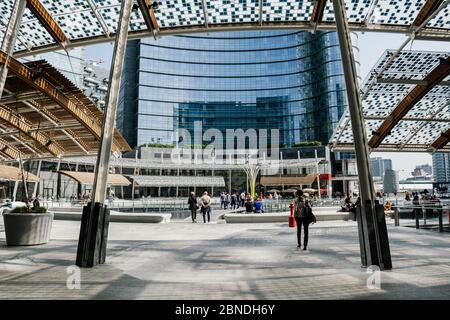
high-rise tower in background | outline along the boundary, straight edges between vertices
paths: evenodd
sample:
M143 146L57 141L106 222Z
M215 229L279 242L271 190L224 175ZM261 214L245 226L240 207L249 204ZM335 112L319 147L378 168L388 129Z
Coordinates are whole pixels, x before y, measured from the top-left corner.
M109 65L102 65L103 60L99 59L98 60L86 59L85 48L83 47L76 47L67 52L62 50L50 52L21 59L23 62L39 60L45 60L52 64L57 69L69 80L80 89L101 109L103 109L105 105L105 99L107 91L109 76Z
M310 32L286 30L271 31L225 32L196 35L186 35L130 41L127 48L117 119L117 125L132 147L148 143L174 144L176 139L174 132L178 127L193 131L194 121L202 121L203 131L212 128L221 130L225 134L225 129L280 129L280 145L288 147L302 141L319 141L327 143L346 106L345 84L336 32Z
M437 182L449 182L450 180L450 154L448 153L434 153L432 156L434 181Z
M384 159L380 157L370 158L371 163L372 173L373 177L380 177L383 181L385 174L386 170L391 170L393 169L392 164L392 160L390 159Z

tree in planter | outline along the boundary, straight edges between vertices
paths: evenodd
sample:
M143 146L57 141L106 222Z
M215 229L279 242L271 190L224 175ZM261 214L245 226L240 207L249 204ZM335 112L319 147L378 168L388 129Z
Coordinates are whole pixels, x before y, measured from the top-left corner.
M246 173L249 180L250 188L250 194L252 197L256 196L256 179L261 169L261 164L258 162L254 162L250 161L247 157L245 165L244 163L243 169Z
M26 212L31 212L32 210L29 202L28 195L27 183L25 179L23 164L21 153L19 153L19 165L21 172L22 182L23 188L23 192L22 199L24 203L25 201L26 206L25 208L27 209Z
M17 207L11 212L16 213L46 213L47 211L46 207L36 206L37 207L32 207L30 202L29 199L28 190L27 186L28 178L29 177L25 178L25 173L24 166L21 153L19 155L19 165L21 173L22 186L23 190L22 195L22 200L26 205L23 207Z

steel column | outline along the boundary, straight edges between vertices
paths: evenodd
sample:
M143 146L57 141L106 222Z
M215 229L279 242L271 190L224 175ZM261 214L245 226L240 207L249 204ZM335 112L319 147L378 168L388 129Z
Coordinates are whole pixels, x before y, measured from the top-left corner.
M91 267L105 262L106 254L106 246L109 222L109 211L104 204L105 200L108 174L114 130L115 119L117 107L121 76L128 34L128 28L130 17L132 10L133 0L122 1L111 66L108 91L106 99L106 105L102 130L99 152L97 159L93 189L93 200L83 209L82 222L78 246L76 264L81 267Z
M14 186L12 198L13 200L11 201L15 202L16 201L16 197L18 188L18 184L19 182L17 179L14 184Z
M375 203L375 193L369 160L369 155L368 144L364 120L362 110L362 104L354 57L346 14L343 0L333 0L333 4L337 31L339 39L342 60L350 115L355 147L356 158L358 173L361 202L359 210L360 218L359 222L360 234L360 245L362 266L378 265L381 269L391 269L391 264L390 253L384 216L379 217L379 205Z
M105 200L106 190L106 183L108 174L114 130L114 126L118 100L120 86L120 82L125 52L128 33L128 28L129 20L132 9L133 0L123 0L119 21L118 32L116 36L109 80L109 87L106 99L106 105L102 130L99 154L97 158L97 162L93 190L93 203L97 202L103 204Z
M9 58L13 53L14 46L18 31L19 30L20 22L26 6L26 0L16 0L14 4L8 24L7 29L6 27L4 38L2 43L1 50L6 53L7 57L6 63L0 66L0 99L1 99L4 86L6 81L8 70L8 62Z
M317 177L316 176L317 182L318 198L321 199L320 181L320 175L318 162L317 149L315 149L315 160L316 164L315 166Z
M39 181L35 182L32 196L33 198L37 196L37 192L39 184ZM37 171L37 175L40 179L41 166L42 160L39 160L38 165Z

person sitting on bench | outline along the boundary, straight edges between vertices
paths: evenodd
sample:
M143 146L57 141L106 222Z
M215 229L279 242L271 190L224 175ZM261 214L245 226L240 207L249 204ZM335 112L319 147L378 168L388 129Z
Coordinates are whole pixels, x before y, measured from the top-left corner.
M254 203L254 212L257 213L261 213L265 212L263 210L263 204L261 199L259 198L258 197Z

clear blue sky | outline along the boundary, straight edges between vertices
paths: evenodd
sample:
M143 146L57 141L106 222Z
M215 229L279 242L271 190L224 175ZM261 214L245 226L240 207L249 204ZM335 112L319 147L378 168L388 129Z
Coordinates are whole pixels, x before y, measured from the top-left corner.
M407 36L399 34L379 33L358 33L358 46L360 50L359 59L361 66L360 73L363 80L378 60L386 49L397 49L405 40ZM372 156L380 156L386 158L392 158L394 169L399 170L400 178L402 179L410 175L416 165L427 163L431 164L431 155L426 153L377 153L373 152ZM106 61L102 64L106 67L110 66L113 46L109 43L86 47L86 54L88 59L102 59ZM450 52L450 42L438 41L415 41L404 49L434 51L439 51Z

